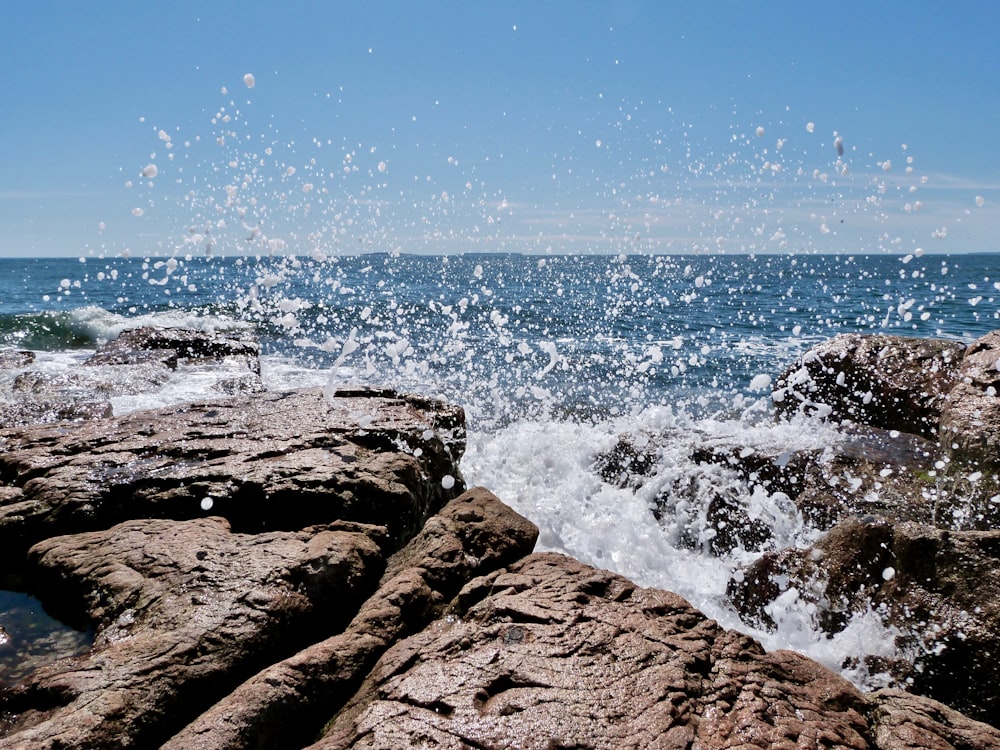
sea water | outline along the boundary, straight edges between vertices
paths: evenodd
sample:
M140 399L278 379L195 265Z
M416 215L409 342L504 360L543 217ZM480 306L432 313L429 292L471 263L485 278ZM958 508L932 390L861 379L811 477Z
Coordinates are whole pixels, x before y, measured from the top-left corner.
M830 444L831 427L811 420L774 421L770 385L806 348L840 332L878 332L969 341L1000 326L1000 255L785 255L567 255L469 254L425 256L389 254L246 257L107 258L0 260L0 346L37 351L36 368L64 374L125 328L152 325L247 331L262 341L262 376L270 389L373 383L438 397L466 408L469 446L460 466L468 484L485 486L540 527L539 549L566 553L593 565L622 573L642 585L674 590L721 624L750 633L770 648L798 649L870 688L884 679L864 669L864 655L894 656L896 632L884 626L876 612L861 614L831 639L817 628L815 607L786 592L769 610L777 629L762 632L741 621L724 594L729 578L767 549L808 546L818 535L782 495L747 486L724 467L706 467L690 458L697 448L735 444L776 455ZM714 493L726 491L771 528L773 540L765 550L736 548L723 555L712 553L705 509ZM116 414L199 398L212 392L212 375L171 377L112 399ZM655 462L641 480L623 487L605 482L594 463L622 437L655 443ZM695 488L684 501L654 515L658 499L678 485ZM0 372L0 402L9 398L16 371Z

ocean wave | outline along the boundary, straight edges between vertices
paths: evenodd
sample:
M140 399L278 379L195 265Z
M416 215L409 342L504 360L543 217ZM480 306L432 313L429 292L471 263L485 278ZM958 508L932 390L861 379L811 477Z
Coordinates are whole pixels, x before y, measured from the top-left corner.
M65 311L47 311L0 316L0 346L41 351L58 351L64 349L94 348L118 337L122 331L148 326L195 329L207 332L249 330L249 324L224 315L209 314L196 310L171 309L132 316L125 316L97 306L87 306Z

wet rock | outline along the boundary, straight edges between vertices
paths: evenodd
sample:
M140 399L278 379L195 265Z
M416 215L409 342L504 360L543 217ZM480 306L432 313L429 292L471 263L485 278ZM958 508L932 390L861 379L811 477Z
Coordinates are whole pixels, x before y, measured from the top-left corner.
M842 630L851 616L871 609L879 613L886 624L901 632L898 645L907 660L883 665L906 689L937 699L980 720L1000 726L1000 625L1000 531L951 532L912 522L897 523L873 518L841 522L808 550L783 550L764 555L728 585L730 598L747 621L763 626L773 625L770 607L788 593L816 607L816 625L832 635Z
M770 748L812 745L843 748L900 747L889 731L883 746L873 743L873 729L904 725L928 748L974 735L983 747L1000 746L1000 731L966 720L926 722L902 714L896 694L865 696L840 677L800 655L782 651L767 653L749 637L718 627L673 593L640 588L623 578L554 554L532 555L500 572L471 581L460 594L449 615L387 650L357 693L310 748L433 747L613 748L632 747ZM944 707L929 701L920 704L927 715L953 717ZM875 714L882 723L874 728L868 717Z
M101 418L112 414L111 399L158 392L178 371L185 377L204 381L205 388L231 394L264 392L265 388L260 378L259 343L247 335L236 335L175 328L144 327L125 331L116 339L102 346L76 369L57 375L38 369L25 369L0 389L0 428L15 427L66 420L78 421ZM32 364L35 356L29 352L13 352L5 357L13 369L24 369Z
M881 690L873 695L874 710L870 713L874 745L884 750L916 750L961 748L971 750L989 750L998 747L996 731L936 702L897 690Z
M6 370L19 369L27 366L34 362L35 356L34 352L11 349L0 349L0 370Z
M107 365L140 364L150 361L156 361L174 370L180 360L190 361L236 357L245 361L247 368L259 376L260 372L259 354L260 348L259 343L248 335L239 335L217 332L211 333L183 328L142 327L123 331L116 339L102 346L84 364L90 366Z
M935 523L935 495L934 464L939 452L935 444L919 436L866 426L844 425L840 431L840 439L806 463L794 503L817 529L826 529L843 519L873 517Z
M10 428L63 421L76 421L98 419L111 416L114 410L109 402L55 402L43 400L32 400L18 403L0 403L0 429Z
M941 440L952 459L969 467L975 467L985 473L997 473L1000 469L1000 330L981 338L969 346L958 371L958 382L949 394L941 418Z
M797 413L816 413L841 421L845 420L932 438L936 436L941 413L948 393L958 380L957 367L967 347L959 342L885 335L841 334L811 349L777 380L773 397L777 413L786 416Z
M658 441L654 436L622 434L611 449L598 455L594 462L593 468L602 479L610 484L623 488L628 487L638 488L642 484L644 479L651 475L655 469L659 458Z

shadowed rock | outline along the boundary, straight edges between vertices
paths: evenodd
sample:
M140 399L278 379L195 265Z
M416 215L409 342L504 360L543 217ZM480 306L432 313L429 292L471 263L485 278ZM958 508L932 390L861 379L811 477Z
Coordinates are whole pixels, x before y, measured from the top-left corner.
M958 372L958 382L950 393L941 417L941 439L952 459L986 473L997 473L1000 469L1000 331L995 331L981 338L968 347Z
M1000 725L1000 658L1000 531L950 532L915 523L892 523L873 519L841 522L811 548L765 554L728 585L730 598L746 620L764 627L773 626L766 608L785 592L794 589L801 599L816 606L816 625L832 636L844 628L850 617L868 610L880 612L886 624L899 630L898 647L908 657L895 663L879 665L918 694L930 696L983 721Z

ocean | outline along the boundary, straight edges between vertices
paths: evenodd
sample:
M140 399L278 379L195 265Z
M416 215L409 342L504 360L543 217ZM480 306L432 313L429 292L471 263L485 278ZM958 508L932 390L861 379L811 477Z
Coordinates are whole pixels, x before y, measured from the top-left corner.
M771 613L777 630L764 632L743 623L725 596L726 584L733 572L762 553L737 548L721 556L691 539L706 539L700 508L675 509L673 516L653 513L656 495L681 481L734 493L772 527L776 546L808 546L819 534L782 500L755 493L724 471L708 471L690 458L698 446L728 442L780 451L823 447L831 441L831 427L814 421L774 421L769 386L806 348L841 332L878 332L969 341L1000 327L1000 255L631 255L627 256L479 254L428 256L395 253L351 256L0 259L0 347L37 351L36 367L55 373L70 371L100 345L128 327L152 325L251 330L262 343L262 376L269 389L378 383L464 405L468 421L468 448L461 467L468 485L484 485L540 527L539 549L557 551L628 576L639 584L676 591L723 625L749 632L769 648L790 648L806 653L865 687L876 687L884 677L867 672L861 655L894 655L894 635L873 611L859 616L832 639L816 628L812 606L784 598ZM638 488L609 485L595 468L595 460L624 434L638 440L667 435L649 479ZM198 378L178 377L111 398L116 414L204 397L211 383ZM0 371L0 403L9 400L15 371Z

